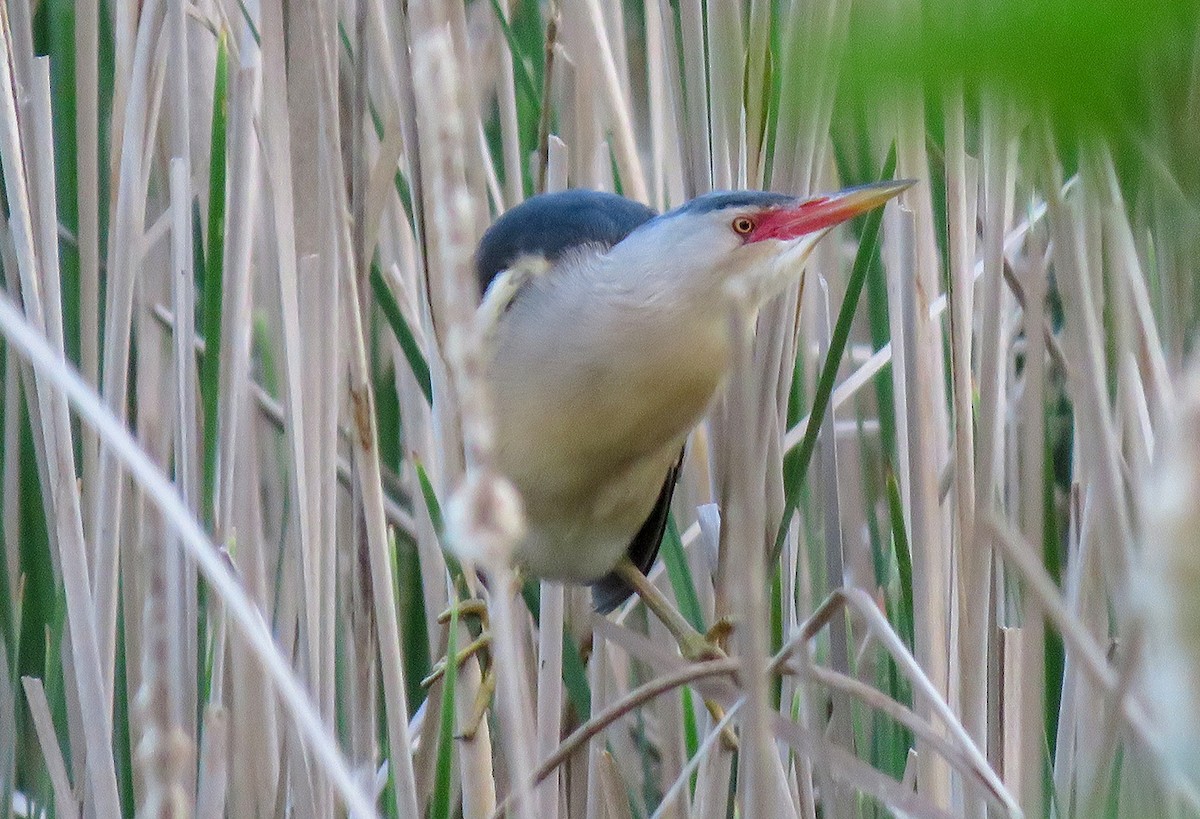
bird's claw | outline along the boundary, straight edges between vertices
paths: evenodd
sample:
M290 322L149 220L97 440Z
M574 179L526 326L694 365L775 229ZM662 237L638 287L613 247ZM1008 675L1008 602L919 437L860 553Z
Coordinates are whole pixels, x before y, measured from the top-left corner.
M733 623L727 617L721 617L703 634L691 631L676 635L681 655L684 659L694 662L700 662L714 660L725 659L729 656L723 647L734 628Z
M475 737L494 696L496 685L495 669L489 664L484 673L480 686L477 690L473 705L470 719L459 734L457 738L467 741L472 741Z
M708 641L719 646L724 646L735 628L731 618L722 616L707 630L705 636Z
M490 631L482 631L478 637L456 654L456 666L460 667L473 655L490 648L491 636ZM429 688L444 675L447 663L447 658L443 657L434 666L430 674L420 682L423 688Z
M726 725L721 732L721 742L724 750L731 752L737 751L740 746L732 725ZM715 723L718 723L725 718L725 711L719 704L712 700L706 699L704 701L705 706Z
M488 620L487 602L478 598L459 601L456 605L459 617L477 617L486 628ZM447 624L451 618L453 606L438 614L437 622L443 625Z

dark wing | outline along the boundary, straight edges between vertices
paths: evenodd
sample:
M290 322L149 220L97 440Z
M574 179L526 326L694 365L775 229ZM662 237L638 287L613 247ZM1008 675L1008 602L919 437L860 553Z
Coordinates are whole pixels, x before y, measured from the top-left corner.
M599 245L606 249L618 243L636 228L656 215L653 210L641 204L614 194L581 189L571 190L534 196L501 215L483 235L475 256L477 278L481 296L496 275L507 268L522 255L540 256L553 263L568 250L587 244Z
M631 542L626 555L643 574L648 574L657 557L669 517L671 501L681 468L684 455L682 449L679 458L667 475L654 508ZM607 614L628 599L635 591L615 573L610 573L592 585L593 605L599 613Z

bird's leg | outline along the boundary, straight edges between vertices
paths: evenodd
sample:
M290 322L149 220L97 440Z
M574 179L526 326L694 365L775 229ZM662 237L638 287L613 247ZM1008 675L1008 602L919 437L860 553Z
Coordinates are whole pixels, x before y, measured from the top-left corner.
M663 623L676 640L682 656L691 661L700 661L726 658L727 654L716 641L696 630L627 557L623 557L615 568L616 573L635 591L646 605ZM719 624L709 633L714 636L727 633L728 626Z
M705 635L698 632L658 590L628 557L623 557L614 570L639 596L646 605L663 623L675 638L682 656L689 661L696 662L726 658L727 655L718 642L728 636L732 626L727 619L721 618ZM722 731L722 744L728 751L737 750L738 742L732 728L728 726ZM705 699L704 704L716 723L721 721L725 713L721 706L713 701Z

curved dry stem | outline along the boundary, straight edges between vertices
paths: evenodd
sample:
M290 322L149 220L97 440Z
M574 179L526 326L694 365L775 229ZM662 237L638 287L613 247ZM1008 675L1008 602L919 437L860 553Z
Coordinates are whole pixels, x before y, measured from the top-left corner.
M559 745L555 752L537 767L530 783L531 788L539 784L549 773L583 745L618 719L651 700L677 687L710 677L735 673L740 667L739 661L732 659L721 659L690 665L651 681L633 690L579 727ZM509 803L507 799L498 806L493 816L498 817L506 814Z
M809 665L806 669L794 668L794 673L805 675L826 686L847 693L861 701L865 705L882 713L911 730L959 771L973 779L993 801L995 805L1003 809L1007 808L1003 795L994 788L990 780L995 778L989 767L980 769L979 762L963 752L962 748L944 738L931 723L923 719L909 708L875 688L857 679L821 666Z

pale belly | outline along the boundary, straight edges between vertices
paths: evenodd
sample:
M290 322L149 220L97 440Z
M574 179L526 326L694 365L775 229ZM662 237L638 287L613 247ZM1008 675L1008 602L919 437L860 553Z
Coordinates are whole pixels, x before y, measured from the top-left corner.
M516 562L535 576L578 582L596 581L612 570L654 508L666 478L692 428L704 415L728 367L727 327L723 316L681 319L675 327L661 315L648 324L603 322L589 312L575 321L553 325L526 320L519 334L502 327L488 373L496 425L496 465L518 487L525 506L528 535L515 551Z
M515 550L516 563L531 573L542 578L585 583L598 580L609 572L626 552L631 541L653 509L667 474L678 455L678 446L644 458L604 481L597 482L582 494L560 495L541 482L516 482L525 499L527 520L527 535Z

